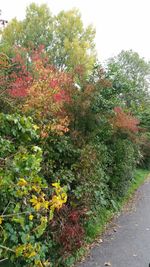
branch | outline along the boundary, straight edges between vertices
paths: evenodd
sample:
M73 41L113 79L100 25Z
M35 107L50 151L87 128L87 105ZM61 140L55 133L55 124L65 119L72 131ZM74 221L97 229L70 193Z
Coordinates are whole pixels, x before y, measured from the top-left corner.
M14 250L2 245L0 245L0 248L10 251L15 253L15 250Z
M7 217L10 217L18 215L26 214L30 214L30 212L26 211L28 212L22 212L18 213L8 214L4 215L6 214L2 215L4 214L0 215L1 218Z
M0 263L4 261L8 260L8 258L3 258L5 259L1 259L0 262Z

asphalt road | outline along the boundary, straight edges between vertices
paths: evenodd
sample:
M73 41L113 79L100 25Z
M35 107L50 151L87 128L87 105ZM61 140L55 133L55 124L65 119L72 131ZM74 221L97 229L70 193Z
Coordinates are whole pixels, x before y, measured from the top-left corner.
M102 267L106 266L117 267L149 267L150 259L150 178L137 192L134 199L132 203L127 210L123 211L121 215L116 219L113 222L102 238L103 242L91 249L90 254L87 258L86 261L78 265L78 267Z

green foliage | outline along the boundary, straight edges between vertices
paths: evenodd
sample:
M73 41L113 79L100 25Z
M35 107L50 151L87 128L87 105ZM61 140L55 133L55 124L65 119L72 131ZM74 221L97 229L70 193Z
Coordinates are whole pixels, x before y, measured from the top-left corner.
M0 161L0 191L1 189L0 200L1 205L0 208L0 257L3 259L7 258L18 266L50 266L51 261L48 255L48 252L52 245L53 241L49 235L46 239L45 235L47 228L53 218L55 210L59 210L67 200L67 197L65 188L61 188L59 183L48 184L44 178L38 175L41 171L42 153L41 148L35 145L36 141L38 140L37 127L33 122L31 118L15 114L13 115L0 114L0 144L1 148Z
M19 22L16 18L9 22L8 26L4 29L2 36L1 44L2 46L2 50L7 53L11 53L12 47L15 46L20 46L28 48L28 46L31 50L34 48L38 48L41 44L45 46L46 48L50 45L52 40L53 24L53 19L51 14L47 6L43 4L43 5L39 6L34 3L32 3L26 10L26 16L24 20Z
M23 116L18 114L12 114L14 115L0 113L0 121L1 127L0 132L1 136L9 136L13 139L14 137L16 141L16 146L19 142L19 144L28 144L33 140L37 140L38 138L37 130L38 126L33 123L33 119L30 117Z
M113 58L108 61L108 76L112 82L115 96L117 97L127 105L131 110L140 111L141 107L147 103L149 93L148 92L149 84L150 64L138 55L138 53L134 52L131 50L127 51L123 51L117 56Z
M130 182L128 189L125 194L124 197L118 200L119 199L114 199L113 201L113 205L110 205L109 208L100 208L96 213L92 212L89 217L85 224L86 236L86 241L87 243L91 243L104 231L106 226L109 222L116 212L120 211L124 205L125 204L132 198L134 193L139 187L139 186L143 184L147 177L149 173L149 171L148 170L138 169L134 172L133 177L133 178Z
M26 12L26 18L22 21L18 21L16 18L12 20L2 32L2 38L0 42L1 50L7 54L12 55L12 47L16 46L21 46L28 49L29 54L35 49L42 45L48 53L51 62L60 69L74 70L80 65L84 67L86 73L92 70L94 64L96 60L95 44L94 41L95 35L95 31L91 25L86 28L84 28L80 13L76 9L65 12L65 11L60 12L57 16L52 16L48 8L45 4L39 6L33 2L27 7Z
M149 64L132 51L123 51L116 57L110 60L105 71L100 64L94 65L96 59L94 39L95 31L91 26L84 28L79 11L75 9L61 12L56 16L52 16L46 5L31 4L26 11L26 18L22 21L12 20L4 30L0 41L1 51L5 51L10 57L9 59L4 53L0 53L0 91L1 110L0 117L0 249L0 259L7 258L17 266L37 267L52 266L64 267L73 265L75 251L83 245L85 240L90 242L101 231L105 223L120 206L120 202L128 190L129 186L138 187L133 174L138 164L147 167L150 161L149 146L150 114L148 105L150 100L148 89ZM20 46L13 49L14 45ZM139 181L143 180L140 175Z
M148 105L144 107L138 115L138 117L140 121L140 125L142 133L141 135L140 142L140 149L141 153L140 156L141 156L139 161L139 165L142 167L150 169L150 110L149 105ZM149 104L149 102L147 103Z
M12 55L13 53L12 47L16 45L21 45L22 43L20 39L22 38L23 32L22 34L23 27L22 23L15 18L8 24L8 25L2 33L2 38L0 44L1 42L1 51L7 54L8 55Z
M110 177L109 183L110 189L115 196L117 196L122 197L126 192L130 182L133 178L134 171L136 166L136 162L138 161L138 156L137 149L134 143L133 144L130 140L126 139L116 138L118 139L114 140L110 147L110 155L113 160L110 169L109 167Z
M11 59L4 53L0 52L0 111L5 112L6 112L8 109L10 113L12 111L12 107L11 102L7 95L7 92L9 80L9 76L12 68Z
M148 105L143 108L138 115L138 116L140 120L140 126L146 130L148 133L150 130L150 110L149 105L150 103L148 103Z
M119 203L119 206L121 206L127 201L131 198L132 198L134 193L145 181L148 177L149 173L149 170L143 169L136 169L134 173L134 176L126 193L124 197L121 201L121 203Z
M64 69L75 70L75 68L81 65L87 70L92 70L94 64L96 59L95 46L94 41L95 35L95 31L92 26L88 26L85 30L84 28L79 11L75 9L66 12L63 11L58 14L54 20L54 30L55 28L54 36L52 53L53 61L59 68Z
M81 150L81 155L78 162L75 167L76 173L76 183L77 183L76 187L73 191L74 195L81 201L79 202L83 204L88 208L93 208L105 206L109 203L107 203L108 193L108 185L107 187L108 179L107 174L105 171L106 166L108 159L107 147L105 145L99 144L88 144Z

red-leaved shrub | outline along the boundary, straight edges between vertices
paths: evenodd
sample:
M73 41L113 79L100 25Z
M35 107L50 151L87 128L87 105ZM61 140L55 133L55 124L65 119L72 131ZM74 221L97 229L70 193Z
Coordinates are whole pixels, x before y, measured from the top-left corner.
M81 247L83 243L84 237L84 231L81 220L84 214L84 211L78 210L68 209L70 208L65 207L64 210L60 211L59 217L60 215L61 219L61 223L62 222L60 226L59 234L57 238L57 242L61 245L61 249L63 250L63 253L70 253L75 250ZM55 226L57 229L57 222Z
M139 126L138 128L139 122L139 120L128 113L125 113L122 109L121 107L115 107L114 110L115 112L115 116L112 121L113 127L116 128L126 131L131 131L129 132L137 133L139 130Z

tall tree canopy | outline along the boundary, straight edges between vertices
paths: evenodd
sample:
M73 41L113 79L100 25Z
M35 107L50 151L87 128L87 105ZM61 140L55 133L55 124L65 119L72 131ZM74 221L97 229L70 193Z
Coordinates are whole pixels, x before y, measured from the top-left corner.
M88 26L85 30L81 17L81 16L78 10L74 9L66 12L62 11L56 16L54 20L54 27L53 54L54 61L57 65L59 67L63 68L67 66L72 69L78 65L84 65L88 70L92 67L94 63L96 58L95 49L94 39L95 35L95 31L92 26Z
M42 45L44 46L49 55L51 62L61 69L72 70L76 68L79 65L83 66L84 64L85 71L90 71L92 68L96 60L95 43L94 44L95 31L92 26L84 27L79 11L75 9L68 11L64 11L60 12L57 16L52 16L52 15L48 7L44 4L39 6L33 2L26 10L26 15L24 20L20 21L13 19L3 31L0 46L1 44L1 50L6 52L10 54L13 46L18 45L29 49L30 51Z
M112 82L115 94L120 98L121 98L126 105L130 108L134 108L135 110L142 107L147 102L148 98L149 91L150 63L145 61L145 60L138 55L138 53L134 52L131 50L127 51L123 51L117 56L113 58L108 61L108 75Z
M34 49L38 47L38 46L42 44L47 48L48 44L52 42L52 35L53 29L52 31L53 20L52 16L47 6L44 4L40 6L37 5L33 3L26 9L26 16L24 20L20 21L19 21L15 18L10 21L7 27L3 30L1 42L1 46L4 50L7 48L11 50L13 46L18 45L27 48Z

